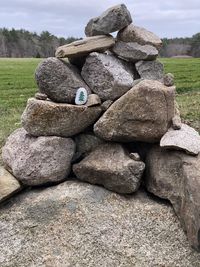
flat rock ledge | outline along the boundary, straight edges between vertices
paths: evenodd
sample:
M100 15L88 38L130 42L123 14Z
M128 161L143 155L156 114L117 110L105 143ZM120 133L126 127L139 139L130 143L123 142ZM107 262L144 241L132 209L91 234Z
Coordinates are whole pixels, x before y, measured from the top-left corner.
M67 57L70 58L75 58L85 56L94 51L100 52L104 52L115 44L115 42L114 38L110 35L100 35L98 36L88 37L81 40L76 41L69 44L58 47L56 51L56 57L61 58Z
M32 98L28 100L27 106L22 116L22 124L26 131L30 134L34 136L55 136L68 137L72 136L81 132L96 121L99 117L102 111L100 106L94 106L90 107L84 106L80 106L68 104L60 104L49 101L36 100Z
M118 195L100 187L79 182L67 181L59 185L44 189L35 189L31 191L25 191L13 198L2 206L0 212L0 230L1 234L0 251L0 267L17 266L27 267L32 266L41 267L45 266L53 267L85 266L98 267L106 266L113 267L131 267L135 266L140 267L159 266L172 267L199 267L200 255L190 248L185 235L171 206L164 202L156 201L142 191L128 197Z
M160 142L160 146L166 149L179 150L183 150L189 154L194 155L198 155L200 152L200 138L199 134L196 130L185 124L181 124L181 129L177 130L172 129L171 127L167 132L162 138Z

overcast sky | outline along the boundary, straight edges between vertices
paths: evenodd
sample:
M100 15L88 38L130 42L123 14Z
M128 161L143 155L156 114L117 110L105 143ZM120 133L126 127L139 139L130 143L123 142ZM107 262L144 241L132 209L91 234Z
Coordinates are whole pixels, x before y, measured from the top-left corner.
M39 33L44 30L46 30L58 36L69 37L67 36L84 37L84 28L90 18L100 15L104 10L111 6L121 3L125 3L132 15L134 25L142 26L154 32L161 37L188 37L200 31L200 0L125 0L122 2L114 0L38 0L0 0L0 27L14 28L18 29L22 28L31 31L35 31Z

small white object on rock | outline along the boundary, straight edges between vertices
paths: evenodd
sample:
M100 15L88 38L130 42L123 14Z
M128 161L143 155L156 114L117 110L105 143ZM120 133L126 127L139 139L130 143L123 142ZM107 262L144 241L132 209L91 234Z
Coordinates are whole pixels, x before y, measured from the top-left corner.
M183 150L192 155L198 155L200 152L200 138L199 134L196 130L189 126L183 123L180 130L175 130L171 127L167 132L162 138L160 142L160 146L164 148L167 148L175 150Z
M82 87L78 89L76 93L75 102L76 105L84 105L87 101L88 97L87 90L84 88Z

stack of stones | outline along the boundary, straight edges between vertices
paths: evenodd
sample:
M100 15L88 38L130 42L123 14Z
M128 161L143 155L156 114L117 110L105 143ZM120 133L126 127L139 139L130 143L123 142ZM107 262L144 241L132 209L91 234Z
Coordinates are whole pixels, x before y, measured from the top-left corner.
M175 100L175 88L172 74L164 74L163 65L156 59L162 44L161 40L153 33L143 28L134 25L130 14L125 5L121 4L108 9L100 16L90 20L85 28L86 38L60 47L56 50L56 57L46 59L37 67L35 75L39 90L35 97L28 100L27 106L22 116L22 128L15 131L8 139L3 149L3 160L5 168L0 175L6 177L7 186L5 191L1 190L1 199L5 199L12 193L26 186L36 186L61 182L72 177L89 183L101 185L108 189L121 194L131 194L138 190L141 184L147 188L150 192L162 198L170 200L188 236L189 241L194 248L198 249L200 245L200 155L200 138L198 133L190 127L181 123L180 115ZM118 31L116 38L111 37L110 33Z

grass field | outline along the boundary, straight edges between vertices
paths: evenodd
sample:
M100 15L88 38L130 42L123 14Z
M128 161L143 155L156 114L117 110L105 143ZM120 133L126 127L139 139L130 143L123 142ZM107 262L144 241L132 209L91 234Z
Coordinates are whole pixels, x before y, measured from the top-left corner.
M20 126L20 117L25 107L27 99L35 94L37 87L34 80L34 71L37 65L42 59L0 59L0 149L4 143L6 138L12 131ZM174 74L177 87L177 98L181 111L183 119L199 130L200 128L200 59L161 59L165 67L165 72L170 72Z

